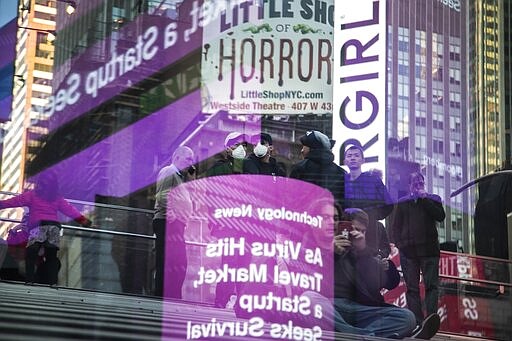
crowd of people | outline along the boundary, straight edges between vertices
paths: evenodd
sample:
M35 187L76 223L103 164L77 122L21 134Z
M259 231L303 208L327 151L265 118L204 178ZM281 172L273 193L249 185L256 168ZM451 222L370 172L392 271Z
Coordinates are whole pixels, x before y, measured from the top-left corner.
M331 150L335 143L320 131L310 131L300 138L302 160L293 166L288 177L317 185L329 191L334 198L335 216L354 226L349 236L333 235L331 242L334 254L334 297L323 297L335 303L325 318L330 319L337 331L357 334L396 338L413 337L427 340L435 335L440 325L440 319L437 313L438 297L438 268L440 253L436 223L444 220L445 215L440 196L426 193L424 179L421 173L411 173L409 194L394 204L382 180L382 173L377 170L363 172L364 152L362 146L352 145L346 149L343 161L349 172L334 162L334 155ZM206 171L205 177L236 174L259 174L273 176L287 176L286 172L279 165L273 156L272 136L263 132L257 141L252 141L243 134L233 131L224 139L225 148L214 165ZM401 279L395 264L388 258L390 254L390 240L400 249L401 268L407 289L407 309L385 303L381 293L384 288L390 290L396 287ZM243 287L238 283L223 282L216 285L215 306L223 308L233 304L229 300L243 292ZM183 182L195 179L197 174L191 172L193 161L181 165L173 156L173 164L164 168L174 170L167 176L177 181L168 181L168 185L174 188ZM170 278L178 279L177 290L170 297L181 298L181 287L186 269L166 266L157 262L157 281L163 278L158 273L171 270ZM161 196L167 189L162 188L159 174L154 231L157 236L157 245L162 232L157 226L160 219L171 219L174 225L178 218L161 216ZM221 264L248 265L252 259L247 254L243 256L222 256ZM424 314L419 289L420 271L424 276L426 296L425 300L426 314ZM219 238L224 237L214 226L210 226L212 235ZM388 229L380 222L392 215ZM180 247L183 251L186 243L182 238ZM186 257L185 250L176 260ZM246 154L251 143L252 153ZM186 147L179 147L175 153ZM161 282L156 288L162 288Z
M365 160L363 147L353 144L346 148L343 162L348 171L334 162L333 141L320 131L310 131L300 138L302 160L294 165L288 174L276 160L272 136L263 132L254 140L239 132L232 132L225 137L223 150L215 163L203 174L197 174L196 161L193 149L182 145L173 152L171 163L160 170L156 183L155 212L153 220L153 231L156 237L155 248L155 295L181 299L187 268L187 255L184 232L189 219L194 214L194 204L188 192L180 189L180 185L198 178L237 174L255 174L296 179L316 185L329 191L335 203L324 210L332 212L332 233L324 235L319 243L332 248L334 273L332 298L320 295L320 300L325 299L325 319L330 320L337 331L357 334L396 338L413 337L428 339L435 335L440 325L438 310L438 273L440 250L436 224L446 219L440 196L426 193L424 175L417 173L410 174L409 194L393 202L382 180L382 173L377 170L362 171ZM34 188L10 199L0 201L0 209L15 207L28 207L29 211L26 256L26 283L34 283L36 258L43 253L45 258L47 283L55 286L59 269L58 254L61 227L57 217L58 211L85 226L91 226L91 222L59 194L58 178L54 173L48 172L38 177ZM395 288L400 281L399 271L390 258L390 240L399 248L401 269L407 290L406 294L407 308L402 308L385 303L380 290ZM241 294L243 287L237 283L225 282L216 284L215 307L223 308L233 304L232 300ZM222 255L222 264L248 265L251 261L250 255L240 256ZM340 221L351 226L349 234L343 235L336 233ZM223 238L222 232L213 223L210 227L212 237ZM425 286L425 301L421 300L419 286L421 272ZM0 258L5 254L6 244L0 244ZM171 284L164 287L165 278L172 278ZM388 217L388 228L381 222ZM171 258L172 264L163 260Z

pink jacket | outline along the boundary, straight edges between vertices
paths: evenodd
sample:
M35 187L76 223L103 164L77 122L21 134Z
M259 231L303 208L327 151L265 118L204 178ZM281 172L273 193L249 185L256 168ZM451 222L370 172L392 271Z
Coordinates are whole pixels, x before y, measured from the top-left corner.
M85 224L88 220L73 206L67 202L64 198L59 197L52 202L50 202L41 198L36 195L35 191L31 190L9 199L0 201L0 209L16 207L29 207L29 215L28 226L36 226L42 220L58 221L58 213L59 211L65 215L73 219L81 224Z

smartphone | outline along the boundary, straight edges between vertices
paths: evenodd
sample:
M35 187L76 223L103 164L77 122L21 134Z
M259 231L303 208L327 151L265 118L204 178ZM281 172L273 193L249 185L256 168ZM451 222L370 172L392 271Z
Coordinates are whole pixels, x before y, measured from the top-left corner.
M196 171L196 167L193 165L192 165L188 168L188 172L190 175L194 175Z
M354 230L353 226L351 221L340 221L338 225L337 235L341 235L343 238L348 239L351 237L350 232Z

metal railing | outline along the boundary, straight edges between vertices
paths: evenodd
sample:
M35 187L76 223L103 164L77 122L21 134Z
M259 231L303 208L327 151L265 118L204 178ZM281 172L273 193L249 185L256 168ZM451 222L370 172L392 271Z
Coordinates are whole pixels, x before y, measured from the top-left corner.
M107 224L96 227L85 227L63 224L61 247L59 255L62 266L60 271L59 284L71 288L90 289L104 292L125 293L151 296L154 288L154 234L125 231L125 226L119 226L118 218L98 220ZM499 339L512 331L511 327L503 322L494 322L491 333L488 320L507 321L512 317L511 291L512 285L510 278L512 262L496 258L475 256L461 253L442 251L441 258L446 257L455 270L440 270L440 313L443 319L442 332L466 335L480 335L486 337ZM188 266L187 278L183 287L183 298L188 301L210 304L214 301L214 285L206 286L198 289L191 286L200 266L215 269L219 260L206 257L205 246L212 240L205 222L199 219L192 219L186 231ZM152 210L74 200L68 200L74 204L88 206L101 211L102 218L114 216L113 211L121 214L125 222L131 222L130 216L138 215L146 230L151 231ZM0 222L21 223L17 219L0 218ZM400 295L405 295L405 290L403 286L393 290L404 290ZM507 280L499 279L505 271ZM13 195L16 193L0 192L0 193Z

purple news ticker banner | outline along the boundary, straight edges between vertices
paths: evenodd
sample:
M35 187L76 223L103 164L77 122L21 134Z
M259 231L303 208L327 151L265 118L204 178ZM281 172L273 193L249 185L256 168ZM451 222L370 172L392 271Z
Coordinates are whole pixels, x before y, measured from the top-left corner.
M193 314L164 326L163 339L170 340L218 339L222 340L231 337L254 337L302 340L320 340L325 332L332 332L333 263L334 211L332 194L322 188L293 179L260 175L230 175L205 178L180 185L169 192L168 202L182 203L188 199L192 205L169 206L167 216L176 217L177 221L167 221L164 296L170 297L181 285L178 278L187 272L183 285L198 293L205 287L216 287L215 293L220 296L237 291L237 296L230 299L227 309L233 309L234 313L204 318ZM186 260L183 242L179 235L183 233L182 226L192 216L205 222L215 238L204 247L205 261L197 268L186 269L186 264L179 264L179 259ZM174 309L166 304L168 310Z
M202 41L202 29L199 14L199 7L203 1L186 1L180 8L180 16L178 20L173 20L167 17L144 14L114 33L110 37L91 46L81 55L71 62L71 69L50 98L47 105L39 109L51 117L50 124L50 130L54 130L67 122L96 107L151 75L179 60L195 49L200 48ZM59 73L58 69L54 72Z

